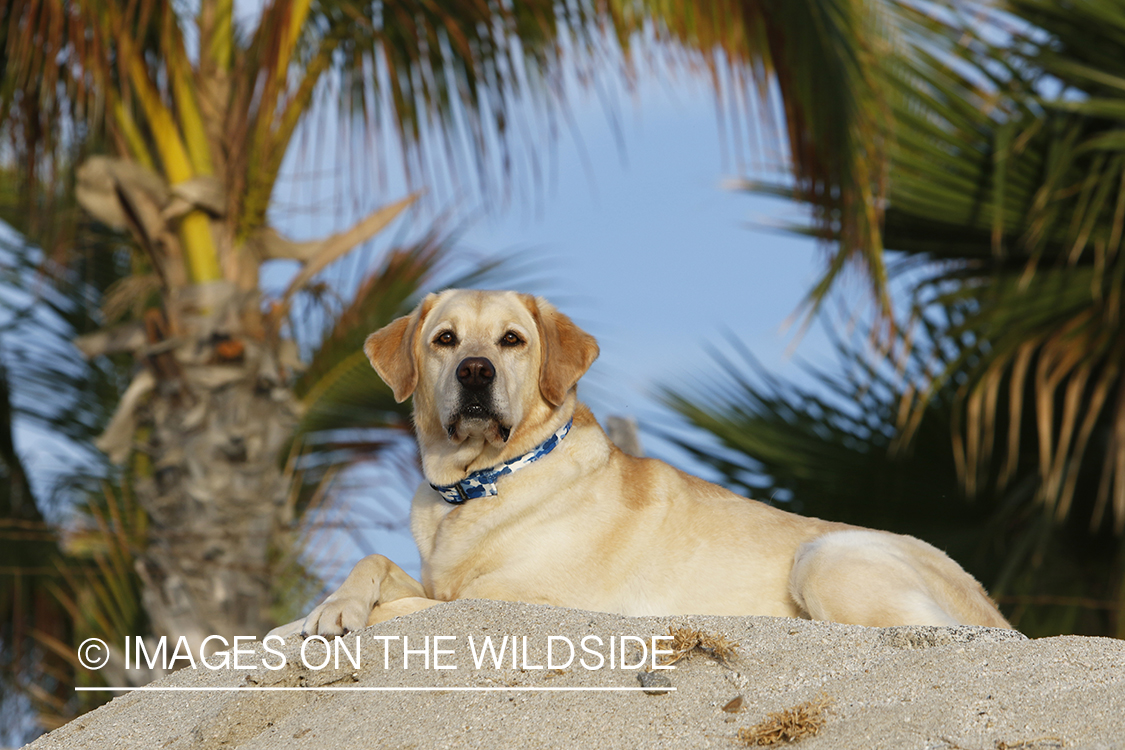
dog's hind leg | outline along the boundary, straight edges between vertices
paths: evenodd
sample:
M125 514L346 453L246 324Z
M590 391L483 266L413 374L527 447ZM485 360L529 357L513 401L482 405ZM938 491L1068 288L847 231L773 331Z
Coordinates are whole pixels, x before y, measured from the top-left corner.
M916 539L868 530L846 530L827 534L801 546L796 553L790 579L790 592L797 604L813 619L871 626L922 625L950 626L968 623L951 612L947 588L964 588L967 584L950 575L951 570L974 586L976 582L940 551Z

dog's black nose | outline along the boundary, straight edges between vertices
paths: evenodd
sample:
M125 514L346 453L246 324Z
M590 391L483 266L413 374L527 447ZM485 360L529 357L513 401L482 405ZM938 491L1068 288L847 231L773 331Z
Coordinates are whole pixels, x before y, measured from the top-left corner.
M495 376L495 368L488 358L480 357L469 357L462 360L457 369L457 377L459 382L468 389L483 389L490 385Z

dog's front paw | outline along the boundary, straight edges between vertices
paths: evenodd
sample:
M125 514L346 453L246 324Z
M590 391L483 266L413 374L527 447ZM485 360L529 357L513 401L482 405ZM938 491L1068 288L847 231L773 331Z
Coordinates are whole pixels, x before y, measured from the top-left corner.
M304 621L301 632L304 636L318 635L332 637L365 628L371 608L367 603L357 598L347 597L334 598L330 597L309 614Z

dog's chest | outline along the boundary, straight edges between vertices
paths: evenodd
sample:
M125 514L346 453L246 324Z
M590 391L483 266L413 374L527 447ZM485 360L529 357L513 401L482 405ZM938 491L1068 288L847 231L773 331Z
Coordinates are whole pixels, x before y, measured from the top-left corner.
M587 536L570 515L551 513L550 509L533 503L516 505L502 491L499 497L477 499L460 506L423 505L416 510L412 525L423 560L424 584L439 599L472 598L512 598L515 593L525 601L538 601L548 579L556 575L567 557L585 545Z

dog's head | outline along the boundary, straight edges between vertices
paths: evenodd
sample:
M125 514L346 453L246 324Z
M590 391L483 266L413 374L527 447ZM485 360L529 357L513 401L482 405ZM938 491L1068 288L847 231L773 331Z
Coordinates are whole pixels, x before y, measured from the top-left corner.
M508 454L518 455L543 437L538 434L558 410L572 404L574 386L599 354L595 340L543 299L513 292L453 290L427 296L415 311L368 336L364 349L376 371L390 386L399 403L413 394L415 420L426 461L428 449L439 449L443 441L450 450L439 451L480 455L483 460L506 460Z

